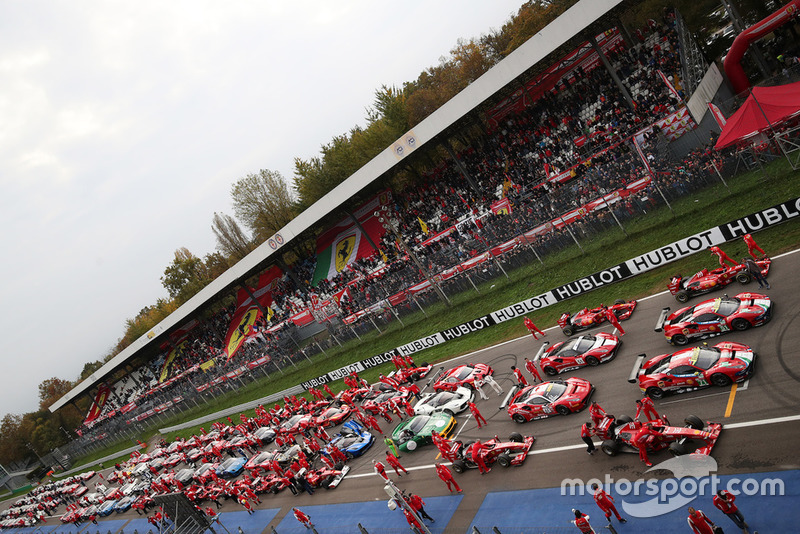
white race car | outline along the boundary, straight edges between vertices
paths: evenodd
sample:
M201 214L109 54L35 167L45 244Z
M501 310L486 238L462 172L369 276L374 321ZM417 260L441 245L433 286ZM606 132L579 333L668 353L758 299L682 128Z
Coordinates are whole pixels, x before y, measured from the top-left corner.
M474 396L474 390L464 387L459 387L454 391L442 391L430 393L422 396L414 407L415 413L419 415L437 412L448 411L455 415L467 409L469 402L473 400Z

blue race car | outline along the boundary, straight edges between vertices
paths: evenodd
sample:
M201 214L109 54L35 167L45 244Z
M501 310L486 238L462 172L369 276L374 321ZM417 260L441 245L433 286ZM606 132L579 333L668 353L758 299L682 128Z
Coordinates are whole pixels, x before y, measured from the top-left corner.
M129 510L134 502L140 497L130 495L125 497L124 497L118 501L114 507L114 511L118 513L123 513Z
M330 444L336 446L350 458L360 456L366 452L373 444L375 440L374 436L358 421L352 420L344 424L340 432L333 437Z
M117 499L111 499L106 501L101 504L97 510L97 514L102 517L105 517L111 514L115 509L117 503Z
M235 457L234 458L230 458L221 463L216 469L216 475L225 478L233 478L242 473L247 462L247 458Z

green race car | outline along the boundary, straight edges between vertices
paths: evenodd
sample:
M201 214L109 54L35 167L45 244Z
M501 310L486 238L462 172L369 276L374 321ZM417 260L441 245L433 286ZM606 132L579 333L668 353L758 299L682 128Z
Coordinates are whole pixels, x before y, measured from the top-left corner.
M419 447L432 443L431 433L436 430L441 436L448 436L453 430L456 424L455 418L449 412L437 412L432 414L416 415L402 422L396 427L392 433L392 439L401 451L408 452L414 451Z

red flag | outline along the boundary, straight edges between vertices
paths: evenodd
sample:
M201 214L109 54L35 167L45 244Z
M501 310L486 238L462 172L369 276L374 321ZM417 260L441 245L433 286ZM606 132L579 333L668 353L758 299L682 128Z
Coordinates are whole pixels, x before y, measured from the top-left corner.
M719 108L713 103L709 102L708 105L711 111L713 116L721 130L726 126L727 120L726 118Z

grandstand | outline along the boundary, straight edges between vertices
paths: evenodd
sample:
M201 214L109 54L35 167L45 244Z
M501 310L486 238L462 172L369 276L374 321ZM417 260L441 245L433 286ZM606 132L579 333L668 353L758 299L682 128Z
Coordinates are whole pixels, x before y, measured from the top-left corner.
M722 160L705 150L670 154L669 141L690 130L694 124L684 106L692 89L681 83L686 61L674 13L631 33L616 19L629 0L582 0L250 254L49 408L52 412L79 399L92 405L82 431L86 439L99 439L165 412L200 395L219 392L302 361L325 347L317 344L299 351L298 340L326 328L335 343L351 338L437 299L425 269L446 293L470 289L476 282L561 249L714 181ZM305 239L338 215L345 227L359 227L366 251L334 274L322 273L317 257L306 258L289 267L282 262L282 248L295 239ZM452 156L424 173L418 185L396 192L385 190L386 179L402 165L412 164L429 147L441 147ZM257 288L247 287L244 282L261 274ZM223 307L220 302L236 293L236 303ZM313 288L300 281L320 278ZM361 205L350 213L341 211L346 206ZM398 231L405 244L398 244L393 231ZM638 156L634 146L641 146L644 160Z

